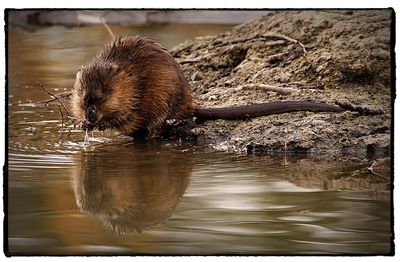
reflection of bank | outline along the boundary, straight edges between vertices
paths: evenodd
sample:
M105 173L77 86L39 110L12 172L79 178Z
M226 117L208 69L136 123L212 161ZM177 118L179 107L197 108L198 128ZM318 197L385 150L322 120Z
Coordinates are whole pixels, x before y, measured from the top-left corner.
M108 227L117 234L126 235L139 233L169 219L185 191L187 187L192 170L192 166L187 155L178 154L149 152L142 153L128 150L122 151L117 149L110 153L108 152L82 153L75 166L72 183L77 205L81 211L85 212L97 217Z
M286 172L285 179L299 187L313 189L318 189L326 191L356 191L360 190L367 191L375 191L385 198L390 189L390 167L384 170L385 174L379 176L368 171L368 167L371 161L363 160L353 162L352 160L332 161L328 157L307 155L307 157L302 158L298 156L293 158L289 157L283 161L286 168ZM382 169L377 169L377 172L383 172Z

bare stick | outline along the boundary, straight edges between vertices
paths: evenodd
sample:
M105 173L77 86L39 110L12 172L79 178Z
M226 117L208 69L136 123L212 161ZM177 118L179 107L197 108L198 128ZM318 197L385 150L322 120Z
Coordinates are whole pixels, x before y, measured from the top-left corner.
M194 45L192 44L187 46L174 50L171 51L171 55L173 55L175 57L179 55L180 53L185 51L189 49Z
M368 169L371 173L381 178L388 180L390 180L390 162L389 158L382 158L384 159L379 159L374 162L373 163Z
M293 43L298 44L302 47L304 53L306 53L307 52L305 47L304 44L299 41L284 35L272 33L273 34L265 34L261 35L261 37L266 38L276 38L285 40Z
M283 40L277 40L275 41L267 42L263 43L264 46L268 46L281 45L285 43L285 41Z
M324 88L324 86L322 86L316 83L309 83L301 81L292 81L294 82L289 82L282 85L287 86L296 86L297 88L304 89L318 89L323 90Z
M64 118L60 105L58 105L59 110L61 117L61 131L63 131L64 125Z
M284 35L272 33L268 34L256 34L250 37L234 39L229 41L217 44L212 47L214 48L218 48L223 46L236 44L242 42L247 42L259 38L266 38L279 39L279 40L265 44L269 46L280 44L284 41L292 42L301 46L305 54L307 52L304 44L299 41ZM178 61L181 65L186 64L196 63L207 58L218 56L221 54L217 52L194 58L189 58L183 59ZM279 53L279 54L269 56L266 60L281 59L287 53ZM173 53L174 57L182 50L178 50Z
M63 107L72 123L75 124L74 120L73 122L73 117L69 112L65 105L64 104L60 99L59 97L49 91L41 82L37 81L37 84L44 90L52 97L59 102L62 107Z
M100 16L99 18L101 22L108 32L113 39L115 38L115 36L110 27L108 26L103 17Z
M71 96L72 94L72 92L67 92L69 91L65 92L56 94L54 95L60 99L65 99ZM44 101L36 102L39 103L47 104L49 103L57 100L57 98L51 98L53 99L49 99Z
M179 64L195 63L196 63L202 60L204 58L202 57L198 57L191 59L177 60Z
M386 177L375 172L371 170L370 171L371 173L377 176L386 180L390 180L390 178L388 177Z
M243 86L243 88L244 90L255 89L274 92L281 94L290 94L295 92L299 90L297 90L289 87L284 87L274 86L263 84L251 84L249 85Z
M265 58L267 59L265 59L267 63L273 63L273 61L277 62L278 61L282 61L287 54L288 53L276 53L278 54L271 55L267 57Z

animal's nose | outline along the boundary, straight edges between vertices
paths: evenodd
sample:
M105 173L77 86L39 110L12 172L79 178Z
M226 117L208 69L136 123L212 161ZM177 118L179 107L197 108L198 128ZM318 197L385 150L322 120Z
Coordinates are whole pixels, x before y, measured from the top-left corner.
M94 105L93 107L92 105L88 107L86 111L86 118L88 122L92 124L96 122L97 117L96 113L96 109Z

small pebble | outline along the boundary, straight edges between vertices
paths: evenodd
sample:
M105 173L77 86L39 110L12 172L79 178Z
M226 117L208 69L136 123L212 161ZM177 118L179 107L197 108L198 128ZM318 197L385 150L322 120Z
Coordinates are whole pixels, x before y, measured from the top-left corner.
M218 100L218 99L216 95L212 95L208 97L208 101L214 101Z
M203 79L203 75L200 71L196 71L196 72L192 74L191 79L193 81L197 81Z

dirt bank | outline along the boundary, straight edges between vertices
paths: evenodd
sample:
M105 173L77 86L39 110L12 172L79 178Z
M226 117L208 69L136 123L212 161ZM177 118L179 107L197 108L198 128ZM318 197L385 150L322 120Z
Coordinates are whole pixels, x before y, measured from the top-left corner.
M243 121L210 121L195 125L191 122L176 124L175 131L195 139L216 150L246 152L277 150L341 153L356 152L379 152L388 155L390 143L391 111L391 91L390 40L391 10L367 11L280 11L236 27L225 33L215 36L203 37L183 43L172 50L173 55L181 64L190 81L198 102L202 106L229 106L283 100L309 100L350 106L360 112L324 113L296 112L255 118Z

